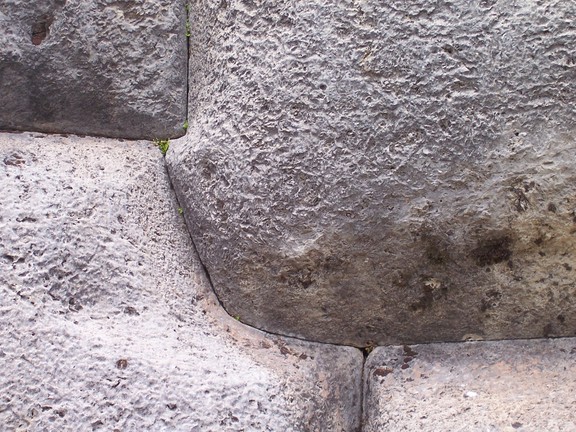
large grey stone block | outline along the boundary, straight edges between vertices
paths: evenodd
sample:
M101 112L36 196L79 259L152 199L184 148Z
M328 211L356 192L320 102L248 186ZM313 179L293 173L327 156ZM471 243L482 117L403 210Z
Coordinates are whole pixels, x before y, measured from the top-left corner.
M50 0L35 2L16 0L2 0L0 8L0 129L86 134L130 138L163 138L181 136L186 115L187 73L186 12L184 2L168 0L131 0L127 1L97 0L80 1Z
M168 156L169 169L198 249L224 307L247 323L275 332L319 340L358 345L484 338L536 337L575 334L576 183L573 158L576 147L576 58L572 49L576 44L576 3L569 1L353 1L205 1L191 2L193 28L190 68L190 129L187 138L174 144Z
M354 432L359 425L363 358L359 350L288 339L256 331L225 314L211 290L178 209L159 150L147 142L133 142L130 146L114 140L52 136L41 138L25 134L0 134L0 363L0 427L1 431L58 432L97 431L149 432L324 431Z
M460 343L456 344L437 344L397 347L378 347L367 359L365 371L363 432L403 431L505 432L576 431L576 421L573 414L576 398L573 390L576 383L576 338L567 339Z

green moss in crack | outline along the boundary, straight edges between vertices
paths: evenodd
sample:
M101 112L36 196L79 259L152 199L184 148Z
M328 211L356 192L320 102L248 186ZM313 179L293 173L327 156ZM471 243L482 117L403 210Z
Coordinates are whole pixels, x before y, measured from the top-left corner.
M188 39L191 35L190 15L190 8L188 4L187 3L185 7L186 13L186 36Z
M160 150L165 157L170 145L170 140L168 139L163 140L157 139L156 140L155 138L154 143Z

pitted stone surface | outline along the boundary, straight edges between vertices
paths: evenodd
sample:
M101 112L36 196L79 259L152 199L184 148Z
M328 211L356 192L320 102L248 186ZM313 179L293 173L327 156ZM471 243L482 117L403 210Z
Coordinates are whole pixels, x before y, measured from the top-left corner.
M187 72L186 12L184 2L168 0L131 0L127 1L97 0L82 1L48 0L33 2L18 0L3 0L0 7L0 129L89 134L127 138L164 138L184 135L183 125L186 116Z
M317 340L360 345L468 339L573 335L576 327L575 217L576 187L573 157L576 146L576 59L570 47L576 46L576 3L568 1L372 1L310 2L268 0L259 2L206 0L191 3L190 126L188 137L175 143L168 155L169 169L200 255L209 272L220 300L230 313L261 329Z
M212 432L234 431L354 431L359 427L362 357L357 349L316 344L268 335L241 324L223 311L210 289L178 209L159 150L147 142L124 143L113 140L19 134L0 134L0 320L0 423L2 431L184 431Z
M556 432L576 430L574 412L576 397L573 390L576 383L576 338L537 340L418 345L414 346L376 348L367 359L365 371L363 432L408 431L434 432L439 431L470 432L532 432L543 431Z

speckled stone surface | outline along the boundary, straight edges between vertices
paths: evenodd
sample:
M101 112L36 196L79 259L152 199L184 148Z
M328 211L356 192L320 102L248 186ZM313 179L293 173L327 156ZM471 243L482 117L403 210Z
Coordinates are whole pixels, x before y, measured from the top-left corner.
M210 289L171 190L161 153L150 143L27 134L0 134L0 364L0 428L3 432L154 431L211 432L266 431L356 431L360 417L362 355L358 349L317 344L268 335L241 324L223 311Z
M129 138L161 139L184 135L183 125L186 116L187 68L186 12L183 1L161 0L86 0L82 1L48 0L33 2L18 0L3 0L0 6L0 130L32 130L61 133L74 133Z
M310 339L356 345L573 335L576 324L575 220L576 82L576 3L572 1L458 0L441 1L276 1L204 0L191 3L190 126L186 139L177 141L168 155L169 170L198 251L228 312L259 328Z
M576 430L574 411L576 407L576 338L561 339L438 344L376 348L367 359L364 377L364 432L400 431L505 432L567 432Z

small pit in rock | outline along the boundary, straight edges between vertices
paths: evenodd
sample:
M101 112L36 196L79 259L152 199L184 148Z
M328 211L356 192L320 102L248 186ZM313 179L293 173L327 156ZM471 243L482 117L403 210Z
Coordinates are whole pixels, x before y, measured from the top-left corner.
M32 24L31 31L31 40L34 45L39 45L45 40L49 33L49 29L51 24L51 19L47 17L38 20Z

